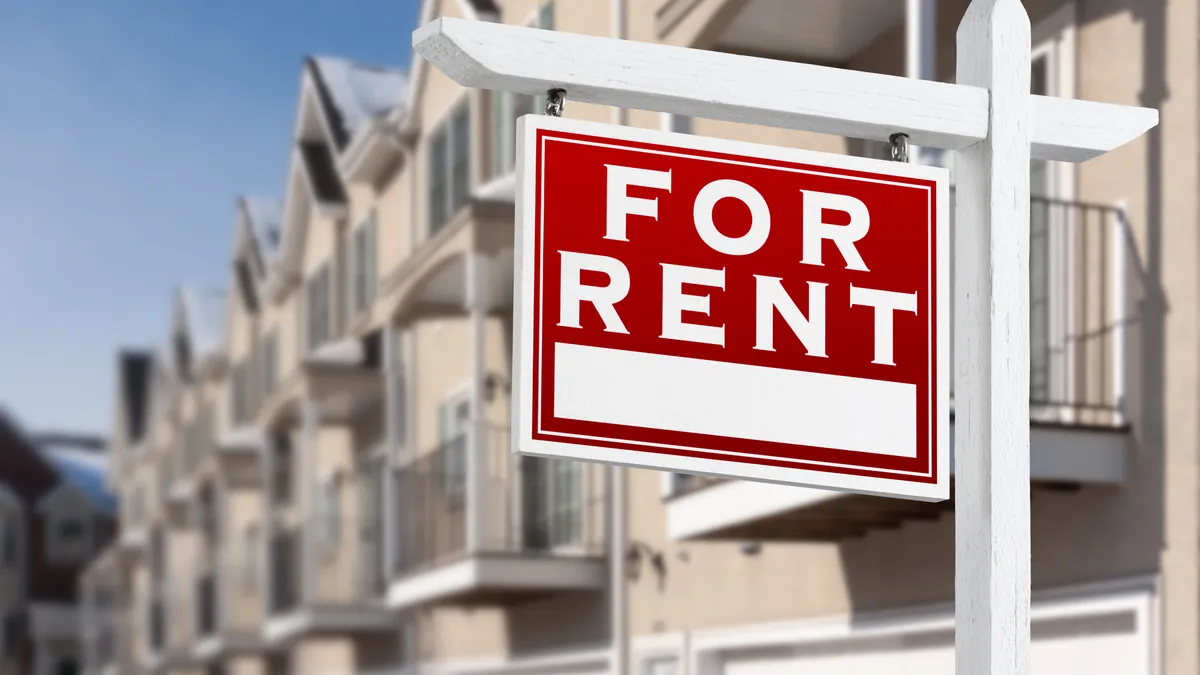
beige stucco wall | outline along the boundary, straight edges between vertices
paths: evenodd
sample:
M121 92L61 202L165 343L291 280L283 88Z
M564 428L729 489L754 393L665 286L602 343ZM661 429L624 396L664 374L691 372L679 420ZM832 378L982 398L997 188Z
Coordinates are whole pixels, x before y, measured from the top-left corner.
M1195 352L1196 314L1194 301L1196 236L1195 2L1172 5L1165 16L1145 2L1133 13L1125 2L1080 2L1076 87L1079 97L1110 102L1158 106L1147 96L1163 89L1144 74L1165 66L1170 89L1162 130L1171 140L1156 148L1153 134L1077 169L1077 198L1096 203L1124 203L1143 264L1159 259L1172 314L1165 322L1151 310L1134 326L1130 355L1132 442L1128 478L1122 488L1086 488L1077 493L1036 491L1032 502L1034 586L1044 588L1165 571L1167 672L1195 672L1196 586ZM908 523L898 531L873 533L842 545L766 545L758 555L743 555L736 544L681 544L666 540L659 475L653 472L631 471L631 535L665 551L668 577L662 590L650 574L634 584L631 594L633 632L639 634L883 608L950 599L953 581L953 517L934 523ZM827 138L739 126L698 120L696 133L834 151L838 143ZM897 27L855 58L853 67L896 74L903 67L901 27ZM962 0L939 2L939 77L950 80L954 71L953 35L966 3ZM1026 2L1035 24L1061 3L1041 0ZM648 113L635 113L632 122L646 127L656 123ZM1154 352L1164 345L1170 351L1160 360Z

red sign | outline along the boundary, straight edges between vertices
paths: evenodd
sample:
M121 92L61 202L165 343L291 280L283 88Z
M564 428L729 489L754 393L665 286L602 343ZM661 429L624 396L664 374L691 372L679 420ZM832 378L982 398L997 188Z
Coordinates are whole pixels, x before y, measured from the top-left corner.
M518 172L514 446L518 452L929 500L948 498L948 173L943 169L529 115L521 120Z

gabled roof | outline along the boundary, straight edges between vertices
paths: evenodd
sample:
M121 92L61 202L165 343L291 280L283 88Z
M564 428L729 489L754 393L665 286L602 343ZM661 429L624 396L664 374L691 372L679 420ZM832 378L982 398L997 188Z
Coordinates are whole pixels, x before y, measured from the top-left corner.
M115 516L117 508L117 498L107 487L108 457L103 438L93 436L54 434L45 434L34 436L33 440L45 458L56 468L62 482L75 488L89 500L93 506L106 515Z
M339 57L324 55L308 57L306 65L311 69L318 94L330 128L331 139L340 153L370 120L385 116L404 102L408 84L405 71L362 64Z
M340 57L317 55L306 58L302 76L294 133L295 143L289 163L287 181L281 213L276 261L268 273L267 294L277 301L296 279L306 237L308 206L314 206L332 217L342 217L346 204L345 179L338 160L358 134L369 135L377 120L383 120L392 111L403 108L409 80L403 71L358 63Z
M423 82L429 67L427 62L414 50L411 55L410 75L406 100L408 107L413 110L418 109ZM499 6L496 0L457 0L464 17L471 20L495 21L499 19ZM434 9L438 2L450 2L455 0L421 0L417 27L427 24L435 18ZM401 122L399 111L395 111L389 115L389 122Z
M194 356L198 359L211 358L220 354L224 344L224 323L227 300L227 294L224 290L207 288L191 285L181 285L177 291L177 297L179 316L184 334L190 342Z
M250 237L263 264L263 273L276 263L280 244L280 233L282 225L282 206L277 199L265 197L243 196L238 199L238 204Z
M121 433L122 441L130 446L136 445L144 436L148 427L150 408L149 401L151 386L152 364L153 354L146 350L135 350L127 349L119 352L117 372L118 382L118 424L122 425Z

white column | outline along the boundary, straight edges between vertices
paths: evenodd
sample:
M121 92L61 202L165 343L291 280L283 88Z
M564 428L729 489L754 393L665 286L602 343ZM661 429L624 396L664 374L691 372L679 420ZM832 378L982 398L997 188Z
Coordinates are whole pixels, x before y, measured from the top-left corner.
M272 568L271 547L275 532L274 505L275 498L273 477L275 468L276 456L275 438L268 434L260 464L262 473L263 488L262 492L264 501L259 531L256 578L264 617L271 617L271 598L272 594L271 573Z
M396 527L395 480L394 472L396 454L401 443L398 414L399 406L406 405L400 379L402 364L399 352L399 332L394 324L389 322L384 330L383 341L385 428L385 449L380 509L382 518L382 560L384 577L389 579L395 567L397 540L395 536Z
M936 24L937 0L905 0L905 76L913 79L936 80L936 45L937 41ZM914 145L909 145L910 162L921 163L931 161L936 150L924 150Z
M470 402L471 421L467 441L467 520L466 527L468 551L478 551L487 542L486 515L488 510L487 477L488 450L487 445L487 426L484 410L484 389L485 367L484 357L485 335L485 322L488 306L487 269L487 257L477 252L471 252L466 255L466 302L469 315L470 336L468 342L468 356L471 369Z
M989 134L984 141L957 153L956 235L956 439L956 672L960 675L1028 675L1030 668L1029 295L1030 24L1021 0L972 0L957 33L957 82L990 89Z
M302 486L305 503L301 511L306 519L299 525L303 540L302 565L302 576L299 597L300 605L306 605L315 594L316 566L320 531L314 526L321 507L319 499L317 476L315 469L317 453L317 436L320 424L318 403L310 398L306 398L301 405L301 418L302 440L300 447L300 461L291 468L301 474L301 480L293 482Z

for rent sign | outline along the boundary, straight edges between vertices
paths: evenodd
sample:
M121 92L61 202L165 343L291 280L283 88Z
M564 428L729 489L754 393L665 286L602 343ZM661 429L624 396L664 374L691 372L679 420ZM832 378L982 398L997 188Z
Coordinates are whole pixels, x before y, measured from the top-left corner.
M934 168L529 115L520 121L518 173L514 441L518 452L933 500L948 498L948 291L948 173Z

